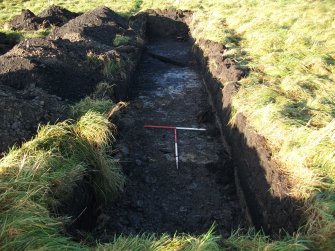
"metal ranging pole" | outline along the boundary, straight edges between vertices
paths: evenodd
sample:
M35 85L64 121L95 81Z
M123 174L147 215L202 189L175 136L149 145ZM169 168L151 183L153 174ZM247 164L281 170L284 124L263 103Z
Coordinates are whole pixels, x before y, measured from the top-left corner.
M175 151L176 167L178 170L179 166L179 160L178 151L177 134L177 130L182 130L199 131L206 131L206 129L202 128L198 128L184 127L168 126L150 125L144 125L144 128L153 129L170 129L174 130L174 137Z

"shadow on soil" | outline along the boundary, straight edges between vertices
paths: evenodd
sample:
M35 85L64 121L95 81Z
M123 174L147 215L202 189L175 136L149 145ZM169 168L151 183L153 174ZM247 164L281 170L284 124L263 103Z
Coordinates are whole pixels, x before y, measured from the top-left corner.
M219 126L222 136L229 144L232 161L235 171L236 188L238 192L240 204L246 218L250 225L254 225L258 229L263 229L266 233L276 237L284 236L288 233L293 233L304 223L303 212L303 201L298 201L292 198L288 195L290 187L289 181L281 171L277 163L271 159L272 155L271 150L267 145L266 139L255 132L248 124L247 118L242 114L237 114L234 125L230 125L231 105L231 98L238 89L239 85L238 80L244 76L240 71L235 63L229 65L225 64L226 58L216 62L221 67L221 72L226 72L224 81L210 71L207 65L207 59L217 52L206 49L206 53L203 48L206 47L205 41L200 41L193 49L195 56L198 60L206 84L206 88L209 95L210 102L215 111L216 122ZM222 82L226 83L224 86Z

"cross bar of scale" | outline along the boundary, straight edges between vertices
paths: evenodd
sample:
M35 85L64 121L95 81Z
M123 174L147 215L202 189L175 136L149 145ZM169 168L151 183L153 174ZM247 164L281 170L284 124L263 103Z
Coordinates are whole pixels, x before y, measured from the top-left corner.
M183 127L169 126L151 125L150 125L144 125L144 128L153 129L170 129L174 130L174 135L175 153L176 163L176 167L178 170L178 165L179 159L178 152L177 135L177 130L182 130L199 131L206 131L206 129L202 128Z

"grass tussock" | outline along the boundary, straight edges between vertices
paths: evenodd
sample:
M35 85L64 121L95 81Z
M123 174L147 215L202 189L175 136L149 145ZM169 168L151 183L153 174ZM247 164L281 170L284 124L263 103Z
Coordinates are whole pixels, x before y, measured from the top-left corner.
M117 58L107 61L104 62L104 66L102 72L106 77L110 77L115 76L121 74L123 74L123 71L122 71L125 66L125 65L124 61L120 58Z
M110 110L114 106L114 102L112 100L108 99L94 99L90 97L86 97L77 103L72 106L71 107L71 117L77 119L84 115L85 114L89 111L104 114ZM98 89L99 94L100 93L104 93L108 91L107 87L102 90L102 87Z
M73 242L64 233L64 225L69 219L65 217L59 217L51 213L56 208L66 196L70 194L75 186L87 175L91 177L95 195L100 201L107 201L115 197L118 191L122 188L124 180L118 165L106 154L105 149L108 144L111 135L110 130L110 123L105 116L92 112L88 112L77 121L67 121L53 125L48 125L40 127L36 137L23 144L21 148L13 148L0 162L0 217L1 221L0 244L2 250L30 250L34 249L57 250L74 250L85 249L81 244Z
M125 72L124 72L126 64L126 63L122 58L118 56L113 58L109 58L104 55L98 55L92 51L88 51L87 55L86 56L89 63L98 68L101 68L101 73L106 77L115 77L119 75L123 77L125 77ZM115 42L117 45L122 45L124 41L123 41L119 39Z
M118 34L117 34L114 39L113 41L113 45L117 47L118 46L124 45L128 43L130 39L129 37Z
M246 250L254 251L261 250L282 251L282 250L299 251L310 250L311 241L305 240L298 236L293 237L289 235L281 240L274 241L270 238L260 231L255 231L255 229L249 229L246 233L239 230L235 231L228 239L224 240L224 246L238 250L243 250L248 251Z
M117 251L121 250L126 251L188 251L197 251L201 250L212 251L219 251L223 249L220 247L219 242L220 237L216 236L213 232L213 227L208 232L204 234L197 237L192 236L184 234L185 235L176 235L172 236L164 235L158 237L154 235L146 235L146 234L134 236L127 237L123 236L116 237L112 243L98 245L97 251Z

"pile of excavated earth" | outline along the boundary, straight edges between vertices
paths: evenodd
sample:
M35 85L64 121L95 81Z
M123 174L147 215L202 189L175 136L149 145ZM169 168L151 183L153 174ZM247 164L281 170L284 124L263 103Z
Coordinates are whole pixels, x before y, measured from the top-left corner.
M99 84L104 83L110 86L114 86L114 92L111 98L117 100L125 97L127 88L130 82L130 77L135 69L144 40L144 18L136 17L128 22L112 11L104 7L100 7L90 12L79 15L57 7L53 7L36 16L28 10L24 10L21 15L9 22L9 27L16 29L30 29L34 30L45 26L66 24L60 27L56 27L48 37L28 39L19 43L6 53L0 57L0 93L1 99L0 112L1 116L0 129L0 152L6 151L12 145L30 137L35 133L39 123L55 122L66 117L69 105L74 102L95 92ZM116 46L112 42L117 35L127 37L127 43Z
M6 28L16 31L23 30L29 31L42 29L49 28L53 26L61 26L70 20L78 16L79 14L70 11L61 7L57 6L51 6L42 12L38 15L36 15L28 9L22 10L20 15L13 18L12 20L5 24Z

